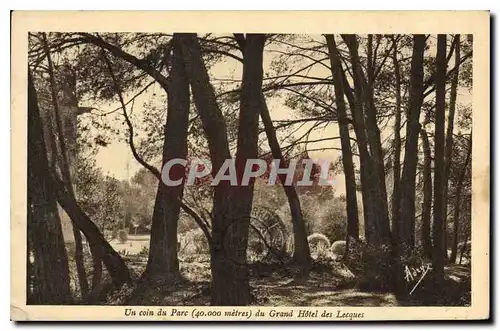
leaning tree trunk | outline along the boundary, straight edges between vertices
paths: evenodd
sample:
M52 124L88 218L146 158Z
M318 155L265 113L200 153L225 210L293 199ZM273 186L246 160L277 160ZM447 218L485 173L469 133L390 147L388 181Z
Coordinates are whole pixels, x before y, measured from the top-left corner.
M456 191L455 198L455 206L453 218L453 235L452 239L451 248L450 263L456 263L457 255L458 238L461 201L462 191L464 179L467 172L468 165L470 161L472 149L472 139L469 140L469 146L466 159L460 174Z
M70 194L74 197L74 193L69 170L69 164L64 133L63 127L57 95L58 95L53 64L45 32L42 36L44 51L47 59L51 93L53 109L54 111L57 133L59 140L61 156L59 160L56 161L60 166L62 176ZM72 224L75 243L75 254L74 256L80 289L81 298L85 299L88 294L89 288L84 265L84 260L82 238L80 231L74 224ZM54 160L58 159L58 151L56 147L56 150L52 151Z
M455 70L452 77L450 96L449 106L448 123L446 135L445 152L445 165L444 176L446 183L444 189L444 213L443 211L445 225L444 226L445 247L446 259L447 255L447 246L446 242L447 234L446 235L447 230L448 202L448 184L451 165L451 160L453 148L453 139L454 121L456 106L459 74L460 60L460 36L459 34L454 37L455 55ZM455 258L451 259L451 263L455 263L456 257L456 251L455 254Z
M77 228L81 230L89 242L89 245L95 247L95 253L103 262L115 286L131 282L130 274L128 269L120 255L116 252L106 240L96 225L85 213L78 204L76 200L67 191L65 185L56 178L52 178L52 182L58 202L68 215Z
M422 222L421 241L425 255L428 259L432 259L432 245L430 229L431 225L432 196L432 156L428 137L424 127L420 132L423 145L424 156L423 173L423 192L422 215Z
M279 174L279 178L289 203L291 214L294 238L294 248L293 261L301 270L301 275L307 275L311 262L310 250L307 238L307 234L305 222L303 216L299 198L296 190L292 183L290 186L285 184L286 175ZM284 168L288 167L288 162L283 156L270 115L264 96L262 94L262 99L261 116L266 134L273 158L280 160L280 166Z
M72 301L69 283L69 271L68 262L56 200L49 175L50 171L48 162L36 92L30 72L28 78L28 188L27 200L28 204L27 216L29 249L27 259L30 260L30 252L33 256L32 270L33 280L27 279L27 289L33 288L33 292L28 297L28 304L44 304L59 305L68 304Z
M233 223L229 212L231 187L227 181L221 181L214 189L214 200L212 214L212 235L211 258L212 286L212 305L246 305L250 303L250 291L246 261L246 243L249 238L244 238L249 228L243 229L246 221ZM202 57L199 43L196 34L184 34L180 37L181 41L183 56L196 107L200 117L208 142L212 166L212 173L214 177L223 164L230 156L225 120L216 100L215 93Z
M299 267L301 276L307 277L310 265L312 261L310 255L310 249L308 244L306 227L299 198L296 190L294 186L285 184L286 175L279 174L279 178L282 185L290 207L294 238L294 244L293 263ZM261 109L260 113L272 155L274 159L280 160L280 166L284 168L288 167L288 162L283 156L269 112L264 94L261 92ZM246 40L243 34L235 34L235 38L239 45L241 52L245 55Z
M436 93L435 128L435 154L434 197L434 211L433 234L433 268L434 282L436 289L440 289L444 278L445 249L444 246L444 228L445 224L444 217L444 188L446 184L446 180L444 176L444 168L445 118L445 96L446 92L445 88L446 80L446 35L439 33L437 44L436 69Z
M342 77L342 68L334 37L333 35L326 35L326 39L328 47L332 74L334 83L335 99L337 110L339 131L341 140L342 160L344 172L346 189L346 195L347 205L346 205L348 220L347 219L346 258L351 251L352 240L358 241L359 237L359 220L357 206L356 188L355 175L350 140L346 107L344 96L344 89Z
M177 250L177 229L184 187L185 167L178 164L171 169L169 177L172 181L181 180L180 186L167 186L164 182L159 181L152 219L151 238L148 263L146 269L146 276L163 276L170 275L177 276L179 272L179 266ZM164 133L163 158L162 165L173 159L187 159L187 139L190 101L189 92L189 83L183 59L179 35L174 33L172 64L169 87L166 92L168 97L167 120Z
M285 181L286 175L279 174L278 176L282 185L290 207L294 239L294 244L293 263L300 268L300 275L307 277L311 261L310 250L307 238L307 232L299 197L295 188L293 185L286 185ZM260 113L272 155L274 159L280 160L280 166L284 168L288 167L288 162L283 156L269 112L264 94L261 92L261 109ZM245 51L246 41L244 35L235 33L235 37L244 56Z

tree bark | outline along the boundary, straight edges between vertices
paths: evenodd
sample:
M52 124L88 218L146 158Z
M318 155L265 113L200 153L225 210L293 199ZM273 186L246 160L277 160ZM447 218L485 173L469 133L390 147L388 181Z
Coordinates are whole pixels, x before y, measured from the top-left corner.
M311 258L309 245L307 239L307 234L305 222L303 216L299 197L294 186L285 184L286 175L279 174L279 178L289 203L291 214L294 238L294 246L293 261L301 270L301 274L305 275L308 271L312 261ZM261 116L266 134L273 158L280 160L280 166L284 168L288 167L288 162L283 156L266 102L263 94L262 99Z
M344 89L342 77L342 68L334 36L330 34L325 36L327 43L329 54L332 74L334 82L335 99L338 118L338 123L341 142L342 156L342 161L345 179L346 191L346 207L348 219L347 222L346 254L350 253L351 240L359 240L359 222L356 189L355 175L351 148L348 123L347 112L344 97Z
M392 206L391 210L392 212L392 230L395 238L397 236L398 231L397 226L400 215L400 200L401 202L400 187L401 165L400 161L401 153L401 115L402 109L401 84L400 67L397 55L398 54L396 40L393 36L393 42L394 44L392 57L395 73L395 98L396 104L395 111L394 134L394 149L393 172L393 183Z
M455 36L453 44L455 48L455 70L452 77L449 106L448 123L446 134L445 153L445 165L444 176L446 183L444 189L444 210L443 214L445 219L444 231L445 245L445 259L447 256L447 233L448 200L448 185L450 172L453 147L453 139L454 121L456 106L458 84L460 63L460 36L459 34ZM455 254L455 258L449 260L454 263L456 259L456 251ZM454 244L452 241L452 249Z
M358 78L354 83L354 96L349 88L347 88L348 84L347 80L343 74L344 91L349 102L353 118L354 129L358 146L360 157L361 181L362 196L364 220L365 236L365 240L370 243L375 243L378 241L377 230L377 215L375 207L375 203L376 187L374 186L372 173L373 169L372 161L368 149L368 138L366 134L366 130L362 89ZM357 46L357 43L354 35L342 35L344 41L353 39Z
M364 114L362 112L355 121L355 125L365 121L367 122L363 125L366 131L367 142L370 147L370 154L363 152L364 156L368 156L368 167L364 176L370 187L373 212L374 216L372 220L368 219L372 224L367 223L368 229L373 228L373 233L367 235L367 241L376 246L387 244L391 241L388 213L387 194L385 182L385 174L379 129L377 124L376 113L373 97L373 78L371 64L368 73L369 81L367 81L364 75L360 62L358 51L358 43L355 35L342 35L350 53L350 59L353 69L353 77L355 89L356 99L358 99L358 107L365 110Z
M241 184L247 160L258 158L258 135L259 117L262 107L261 99L262 95L263 63L263 51L266 38L264 34L246 34L243 67L243 73L240 98L240 106L236 156L235 165L238 182L238 186L232 188L230 195L230 208L231 224L224 240L224 244L227 250L235 249L239 255L235 263L247 265L247 248L255 178L251 178L248 185ZM219 299L215 298L214 303L220 303L229 304L229 302L222 301L224 294ZM235 298L234 302L240 304L249 304L248 298L243 303ZM245 270L244 278L248 278L248 271ZM250 286L245 282L244 286Z
M294 238L294 244L293 263L299 267L301 276L307 277L311 261L310 250L307 238L307 232L299 197L294 186L285 184L286 175L278 175L282 185L290 207ZM264 128L273 158L280 160L280 166L284 168L288 167L288 162L283 156L270 115L264 94L261 92L261 110L260 114L264 125ZM236 40L243 55L245 52L246 40L244 34L234 34Z
M415 235L414 229L415 207L415 186L418 155L418 139L421 127L419 121L422 102L423 84L423 57L426 43L424 35L414 35L413 39L414 41L411 65L410 88L410 97L408 107L408 115L406 133L406 138L403 169L401 181L401 193L400 216L397 220L397 225L398 231L397 235L398 251L400 256L404 258L408 257L414 247Z
M85 213L74 198L67 191L64 184L58 178L52 178L52 182L58 202L68 215L77 228L81 230L87 239L90 245L95 247L96 254L103 262L115 286L131 282L130 273L122 258L111 246L105 239L95 224Z
M64 133L59 106L57 88L53 64L47 40L45 33L42 33L43 45L48 64L48 70L50 82L50 88L55 117L57 132L59 139L60 151L61 153L60 158L57 157L58 153L57 149L53 151L53 157L60 166L62 176L68 190L68 193L74 197L74 193L69 168L69 164ZM84 264L84 257L83 252L82 237L79 229L72 223L75 243L75 253L74 257L76 266L77 274L79 282L81 298L84 299L87 297L89 291L89 287Z
M390 225L388 215L388 205L385 181L385 172L380 137L380 132L377 124L376 111L373 96L374 73L371 62L368 67L368 74L369 80L367 81L361 66L358 50L358 43L355 35L341 35L349 50L351 63L353 71L354 91L355 96L353 112L353 121L360 154L361 178L365 227L365 234L367 245L363 255L366 284L370 290L391 290L394 286L392 267L393 263ZM367 51L371 55L371 48ZM346 85L346 79L342 80Z
M251 300L246 261L246 254L249 226L249 213L251 209L251 195L254 189L232 190L227 181L221 181L215 188L214 196L211 257L212 287L212 305L248 305ZM217 173L226 159L230 159L230 155L225 120L215 98L215 94L202 58L200 47L196 34L183 34L182 39L182 49L188 76L195 102L208 142L212 166L213 176ZM254 131L257 125L254 121L260 110L260 105L262 77L262 59L263 37L258 35L252 37L252 42L246 47L244 64L240 114L240 130L244 130L238 138L237 164L241 168L241 162L254 154ZM242 193L242 201L233 209L231 205L238 196L236 192ZM235 221L236 213L240 213L239 221ZM250 135L246 137L241 136L245 131Z
M163 276L170 275L179 276L179 266L177 250L177 229L185 180L179 186L166 186L160 179L158 187L152 219L151 238L149 256L146 272L147 276ZM175 158L186 159L187 155L187 140L190 102L189 89L189 83L183 59L179 35L174 33L172 64L169 87L166 91L168 96L167 121L165 126L162 165ZM185 179L185 166L177 165L170 170L170 176L171 180Z
M421 241L425 256L430 259L432 258L432 245L430 229L431 225L432 196L432 159L429 141L425 128L422 128L420 133L423 145L424 156L423 181L423 192L422 215L422 224Z
M34 279L27 279L27 286L28 292L27 303L42 305L61 305L68 304L72 301L69 283L69 272L68 261L56 201L51 183L47 176L50 170L47 158L47 152L43 136L43 132L35 87L30 72L28 78L28 183L27 201L28 203L27 218L28 241L29 245L27 260L30 261L30 253L33 253L33 261L30 272ZM29 293L32 287L34 292Z
M440 288L444 278L445 249L444 244L444 228L445 224L444 217L444 188L446 184L446 178L444 177L445 165L444 155L445 133L445 96L446 92L445 88L446 80L446 35L439 33L437 44L436 69L436 100L435 123L435 156L434 211L433 234L433 269L434 281L436 288Z
M451 248L450 263L456 263L457 255L458 237L459 227L459 223L461 204L461 199L463 184L467 170L468 165L470 161L472 149L472 139L469 140L469 146L466 159L460 174L456 192L455 197L455 206L453 218L453 235L452 239Z

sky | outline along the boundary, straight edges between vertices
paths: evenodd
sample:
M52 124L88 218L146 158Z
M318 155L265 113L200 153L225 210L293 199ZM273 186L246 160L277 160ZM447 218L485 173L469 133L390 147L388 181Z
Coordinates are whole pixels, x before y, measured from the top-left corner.
M97 165L101 167L104 172L120 180L130 179L142 167L134 158L127 143L122 140L113 139L109 145L100 148L95 158ZM210 75L218 79L237 80L241 79L242 64L233 59L228 59L211 68ZM283 104L283 99L274 98L266 100L273 120L283 120L296 118L296 113ZM134 108L134 121L140 120L142 113L147 110L143 106L143 102L154 101L154 93L165 93L155 84L136 100ZM312 140L330 137L337 137L339 133L337 123L333 122L321 130L313 130L308 139ZM340 151L335 150L309 152L311 157L334 162L341 156ZM272 65L272 60L283 50L277 47L267 48L264 54L264 73L269 72ZM322 77L332 76L329 70L323 66L315 65L307 74L311 76ZM320 148L329 147L340 148L340 140L336 139L310 144L308 148ZM335 177L335 194L343 194L345 190L344 176L339 172ZM459 89L458 104L468 104L472 101L471 93L464 89ZM118 102L98 106L98 112L107 112L121 106ZM313 124L306 124L294 134L297 137L305 133ZM388 125L386 130L382 132L382 141L392 134L392 125ZM435 53L435 47L432 43L428 52ZM300 68L304 63L295 64L291 62L291 69L295 65ZM137 146L141 137L135 141ZM404 129L400 131L404 138ZM314 36L316 40L322 36ZM128 100L127 95L124 100Z

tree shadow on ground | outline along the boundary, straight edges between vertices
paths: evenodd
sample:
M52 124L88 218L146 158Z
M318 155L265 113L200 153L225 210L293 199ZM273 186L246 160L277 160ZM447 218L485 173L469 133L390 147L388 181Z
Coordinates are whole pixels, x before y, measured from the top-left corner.
M312 307L327 306L331 307L340 306L362 306L366 307L381 306L413 306L432 305L423 302L416 297L410 301L400 303L392 293L370 292L357 289L357 283L354 275L341 271L341 267L330 269L312 270L307 280L294 278L293 273L278 266L259 266L260 270L257 272L251 268L251 281L252 293L254 300L252 305L259 306L308 306ZM121 290L122 294L118 293L115 298L121 295L122 299L112 302L108 300L106 304L157 306L204 306L210 304L211 291L210 280L210 264L206 262L191 262L189 263L181 263L181 278L174 281L166 279L143 285L136 284L134 289L127 291ZM470 268L462 266L448 266L446 272L448 282L461 285L459 289L451 289L461 295L465 291L468 283L470 288ZM467 305L458 298L454 300L460 305Z

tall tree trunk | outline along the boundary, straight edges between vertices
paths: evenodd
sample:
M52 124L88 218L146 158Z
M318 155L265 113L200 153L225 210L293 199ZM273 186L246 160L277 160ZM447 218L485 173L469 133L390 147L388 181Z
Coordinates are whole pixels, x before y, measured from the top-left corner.
M337 110L339 131L341 140L342 158L346 189L346 196L347 204L346 206L348 219L347 222L346 255L351 251L351 240L359 240L359 222L357 202L355 177L353 161L350 140L346 107L344 96L344 89L342 77L342 68L340 58L337 49L334 36L330 34L325 36L326 38L329 54L332 74L334 82L335 99Z
M59 140L60 149L61 153L60 158L57 162L60 166L62 176L68 190L68 193L74 197L74 193L69 168L69 164L63 127L57 95L58 95L53 64L47 40L45 32L42 35L44 50L47 59L51 94L56 123L57 133ZM78 228L73 223L73 232L75 243L75 255L74 255L76 267L80 288L81 298L84 299L88 296L89 287L84 264L84 260L82 240L81 234ZM53 157L57 160L57 150L53 150Z
M357 37L353 35L341 35L349 50L353 74L355 101L354 108L352 112L355 131L360 153L361 177L365 227L365 234L367 245L364 256L364 267L367 289L374 290L391 290L394 285L392 270L391 242L390 223L389 225L387 195L385 181L385 174L379 129L377 124L376 113L373 97L373 73L369 73L369 84L366 79L359 59ZM343 79L344 85L347 80ZM370 70L374 69L370 65ZM370 146L370 152L367 151Z
M421 126L419 122L422 101L423 85L423 58L425 47L425 35L413 35L413 47L411 64L408 111L407 118L406 137L403 170L400 185L400 194L401 200L399 204L400 209L394 222L395 235L394 242L395 255L397 260L394 266L396 279L396 294L400 297L405 297L408 293L407 284L404 280L404 266L414 247L414 240L415 234L414 230L415 208L415 186L418 157L418 138Z
M251 302L246 256L249 215L244 214L252 208L248 206L250 194L249 190L243 190L244 199L245 203L232 210L231 188L227 181L222 181L215 187L213 211L211 259L212 285L212 305L247 305ZM185 34L181 36L183 55L189 80L198 112L208 141L213 175L217 173L226 159L230 159L230 155L225 120L217 103L214 91L201 55L200 46L196 34ZM253 120L256 106L257 117L260 110L261 83L247 80L257 78L262 75L262 55L258 53L259 37L255 36L256 41L252 43L252 47L246 47L241 102L241 114L245 113L245 121L250 124L249 132L254 129ZM248 151L237 151L240 161L253 153L253 136L239 138L239 144L248 147ZM239 208L245 213L240 215L240 221L233 221ZM255 94L257 89L259 92L254 100L250 100Z
M293 263L300 268L300 275L307 276L311 262L310 250L307 238L307 232L305 222L303 216L299 197L294 186L285 184L286 175L279 174L279 178L282 185L290 207L294 238L294 244ZM284 168L288 167L288 162L283 156L276 134L264 94L261 92L261 110L260 114L264 125L264 128L273 158L280 160L280 167ZM243 34L235 34L235 38L243 55L245 52L246 41Z
M177 229L184 186L184 179L178 186L166 186L163 182L159 181L152 220L151 237L148 263L146 270L146 276L161 276L172 275L177 276L179 272L179 266L177 250ZM186 159L187 155L187 140L190 102L189 91L189 83L183 59L179 35L174 33L172 64L169 87L166 92L168 96L167 121L164 132L163 159L162 165L175 158ZM170 170L170 179L174 181L179 179L183 179L185 175L185 166L177 165Z
M353 118L354 128L360 156L361 181L365 234L365 238L368 243L375 243L378 241L377 228L377 214L375 206L375 202L376 188L373 182L373 163L368 148L368 138L366 132L362 87L360 84L359 79L355 79L354 84L354 96L348 88L343 88L349 101L350 106ZM341 35L345 42L355 43L357 51L356 35ZM344 87L348 84L347 79L343 78Z
M393 44L394 44L392 57L395 73L395 98L396 104L395 111L394 134L394 149L393 172L393 178L392 211L392 228L394 237L397 237L398 230L397 226L399 223L400 202L401 198L400 191L400 187L401 165L400 161L401 153L401 133L400 135L401 125L402 100L401 93L401 84L400 67L397 55L398 54L396 40L393 36Z
M391 237L390 229L390 225L388 213L388 204L386 184L385 179L384 154L383 154L380 131L378 126L377 117L377 110L375 105L374 94L375 75L374 60L376 56L373 52L373 35L368 35L367 70L367 80L364 79L356 46L355 51L355 57L359 59L355 61L357 69L356 72L362 85L363 97L365 98L367 126L366 126L373 160L374 180L377 186L376 205L379 215L379 220L378 224L380 236L383 242L389 242Z
M444 245L444 228L445 224L444 217L444 188L446 184L446 178L444 177L445 163L444 156L445 132L445 100L446 92L445 88L446 80L446 35L439 33L437 44L436 69L436 99L435 122L435 156L434 211L433 234L433 262L434 280L436 288L439 289L444 279L445 248Z
M369 169L370 173L364 176L370 182L371 192L371 198L373 201L374 216L373 223L374 234L366 238L369 242L377 246L389 243L391 238L388 214L387 195L385 180L385 174L380 136L380 131L377 124L376 114L376 110L373 97L373 77L371 65L369 65L368 76L368 82L365 77L360 62L358 51L358 43L355 35L341 35L350 51L350 59L353 69L353 76L356 98L363 100L360 104L365 110L364 114L358 122L366 120L365 127L371 154L368 154L369 158Z
M370 156L367 147L367 141L362 114L362 103L358 101L360 99L354 96L347 80L345 73L342 70L342 80L344 89L344 93L348 101L352 116L353 126L359 151L361 183L363 214L365 238L369 238L374 232L373 227L374 211L371 184L369 180L371 171L370 164Z
M251 178L247 186L242 181L247 161L258 157L258 135L259 117L262 107L261 99L262 95L263 63L263 51L266 38L265 34L246 34L243 67L243 72L240 99L239 123L238 127L237 147L235 164L238 186L232 188L230 195L230 208L231 224L223 244L230 250L236 248L240 255L234 263L244 264L246 270L248 239L254 189L255 178ZM226 295L221 295L219 298L215 297L214 304L220 303L229 304L225 299ZM250 300L245 298L242 302L235 298L234 303L239 305L248 304ZM249 276L245 270L245 279ZM244 286L249 286L247 281Z
M401 181L401 193L400 216L397 220L398 236L397 235L398 252L400 257L407 258L414 247L414 239L415 235L414 231L415 205L415 187L418 151L418 139L421 127L419 121L422 102L423 84L423 57L426 43L424 35L414 35L413 39L414 41L411 65L410 82L410 97L408 107L408 113L403 171Z
M310 249L308 244L306 227L302 212L299 196L293 184L289 185L285 184L286 175L279 174L279 178L289 203L291 214L294 238L294 248L293 261L301 270L301 274L305 275L308 271L311 263ZM288 167L288 162L283 156L270 115L264 96L262 94L262 101L261 116L266 134L273 158L280 160L280 167L284 168Z
M467 172L468 165L470 161L472 149L472 139L469 140L469 146L466 159L460 174L456 191L455 198L455 206L453 218L453 235L452 239L451 248L450 263L456 263L457 253L458 240L459 224L462 191L464 179Z
M432 159L429 141L425 128L422 128L420 132L423 145L424 156L423 175L423 192L422 215L422 222L421 241L425 256L430 259L432 258L432 245L430 229L431 225L432 196Z
M449 108L447 132L446 133L445 156L445 165L444 176L446 183L444 189L444 213L443 211L445 225L444 226L445 250L445 259L447 256L447 233L448 200L448 184L451 165L451 160L453 148L453 139L454 121L456 106L459 73L460 61L460 36L459 34L455 36L453 44L455 48L455 67L456 69L453 74L451 85ZM455 254L455 258L451 259L451 263L455 263L456 257L456 251ZM454 244L452 241L452 248Z
M30 261L30 253L33 254L32 272L33 278L27 280L27 289L33 288L33 293L28 294L27 304L44 304L59 305L68 304L72 302L69 281L69 271L68 262L61 225L53 189L48 174L50 173L46 149L35 87L30 72L28 78L28 188L27 196L28 208L27 212L28 230L28 261Z

